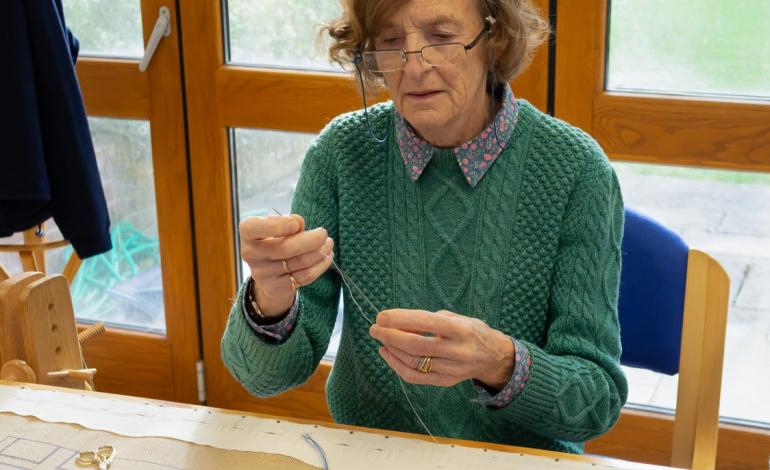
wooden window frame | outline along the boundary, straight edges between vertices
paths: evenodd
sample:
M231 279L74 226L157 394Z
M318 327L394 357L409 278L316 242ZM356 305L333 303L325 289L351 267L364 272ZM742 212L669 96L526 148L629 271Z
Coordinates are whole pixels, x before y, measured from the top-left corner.
M109 328L106 334L85 347L84 354L89 366L99 369L94 384L101 391L193 403L198 401L196 364L200 357L191 214L187 197L189 193L181 74L179 64L179 38L176 23L176 7L160 0L141 0L143 35L146 43L152 31L161 6L168 6L171 17L171 35L161 41L146 72L138 71L139 61L81 56L77 63L77 72L88 116L144 120L150 125L157 221L159 235L166 328L166 336Z
M557 3L558 33L556 57L555 115L593 135L612 159L659 164L673 164L737 170L770 171L770 103L724 98L708 98L615 92L605 90L606 43L609 0L562 0Z

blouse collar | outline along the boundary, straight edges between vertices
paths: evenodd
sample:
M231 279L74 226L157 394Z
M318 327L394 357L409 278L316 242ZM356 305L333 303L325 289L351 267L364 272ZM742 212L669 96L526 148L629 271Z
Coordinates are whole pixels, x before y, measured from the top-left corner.
M497 111L494 121L475 138L452 149L465 178L471 187L475 188L502 152L512 135L518 120L519 105L508 83L503 86L502 108ZM412 180L416 182L424 171L437 149L433 145L418 135L409 123L396 111L395 127L397 140L403 160Z

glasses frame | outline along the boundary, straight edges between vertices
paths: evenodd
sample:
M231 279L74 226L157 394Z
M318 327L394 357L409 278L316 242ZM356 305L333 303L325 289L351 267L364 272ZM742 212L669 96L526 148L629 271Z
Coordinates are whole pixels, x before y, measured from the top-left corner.
M360 43L355 49L353 57L353 64L357 73L361 90L361 94L365 119L366 121L368 133L374 142L380 145L387 143L391 135L391 128L394 126L389 126L384 137L380 138L376 135L372 129L367 109L366 88L361 67L363 60L363 56L362 52L363 44ZM494 17L490 15L485 18L485 29L470 43L466 45L461 43L465 49L466 55L468 50L472 49L480 40L485 32L491 38L494 34L493 26L496 21ZM495 105L495 100L492 99L493 116L496 116ZM492 61L494 65L494 49L492 49ZM493 77L493 90L497 87ZM419 51L422 59L422 49ZM407 51L400 50L406 55ZM496 134L496 126L493 126Z
M424 46L418 50L408 51L401 49L386 49L371 51L367 51L363 53L363 62L365 67L372 73L390 73L399 71L404 69L408 61L409 54L418 54L421 60L432 67L440 67L445 65L436 65L431 63L424 58L423 51L426 49L452 45L457 45L463 47L466 57L469 50L473 49L481 40L486 35L491 37L492 31L492 26L495 22L494 18L488 17L485 20L485 27L471 42L466 44L461 42L452 42L437 44L431 44ZM376 57L378 52L400 52L402 59L401 67L389 70L373 70L368 66L367 57Z

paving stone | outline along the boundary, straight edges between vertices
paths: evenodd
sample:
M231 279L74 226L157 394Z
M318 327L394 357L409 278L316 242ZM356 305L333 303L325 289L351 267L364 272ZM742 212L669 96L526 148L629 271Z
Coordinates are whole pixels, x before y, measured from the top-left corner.
M720 409L722 415L766 422L770 422L770 403L767 399L767 392L770 388L770 342L761 334L756 334L770 328L770 311L748 310L732 308L728 324L722 387L722 403ZM754 319L750 322L736 322L735 318Z
M723 233L705 232L698 230L685 230L682 234L682 236L691 248L699 249L708 253L724 253L746 257L763 259L765 263L770 264L770 237L747 235L727 234Z
M757 201L750 201L746 200L743 204L738 204L730 207L717 230L717 231L726 233L762 236L770 239L770 190L765 190L753 196Z
M726 213L725 207L705 208L693 208L693 204L685 199L690 199L691 195L681 196L675 192L670 192L660 187L651 189L647 186L656 185L656 181L649 181L642 185L637 193L624 192L624 201L626 205L658 221L675 232L680 233L685 230L715 231L719 228Z
M763 330L762 326L770 315L770 310L763 310L751 308L743 308L732 306L728 312L728 322L727 335L728 341L738 340L747 334L754 335Z
M687 207L681 206L677 207L673 205L665 206L655 202L640 201L636 202L632 199L626 201L626 207L629 207L654 219L680 235L684 232L689 231L697 231L707 233L716 232L722 221L725 216L725 212L697 211L693 211L691 207Z
M756 260L748 265L749 269L736 300L736 306L744 308L766 310L770 311L770 262L767 260Z
M755 332L770 328L770 310L758 315L754 312L741 312L741 309L732 309L731 318L738 316L747 317L758 317L762 319L749 324L737 324L731 321L728 325L722 383L720 412L722 416L770 423L770 404L767 400L767 390L770 390L770 341ZM657 407L675 409L678 380L678 376L672 377L656 373L660 380L648 404ZM630 379L630 387L635 386Z
M645 175L642 175L634 171L633 169L623 165L614 165L617 176L621 186L621 190L625 196L626 193L635 194L639 186L644 183Z
M661 380L660 374L647 370L623 366L629 385L628 403L644 405L650 405L654 394Z
M671 376L660 374L661 379L651 401L651 405L657 407L671 409L675 409L676 405L678 385L678 375Z
M650 175L636 175L625 172L621 181L625 199L628 205L639 209L643 207L662 222L677 231L685 229L699 229L705 231L725 230L729 233L770 236L770 187L756 184L737 184L703 180L687 180L680 178Z
M730 197L730 185L700 180L694 180L654 175L642 175L643 184L639 185L634 191L623 192L629 197L638 198L648 201L665 202L677 205L685 205L706 207L719 204Z

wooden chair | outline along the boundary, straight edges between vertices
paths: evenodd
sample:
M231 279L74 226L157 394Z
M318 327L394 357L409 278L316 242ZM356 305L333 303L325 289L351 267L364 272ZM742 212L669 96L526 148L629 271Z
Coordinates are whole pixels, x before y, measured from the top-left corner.
M23 244L0 244L0 252L4 252L17 253L20 259L22 270L26 272L39 272L46 273L45 252L47 250L63 247L69 245L69 241L65 240L46 241L45 223L39 226L25 231L23 231ZM82 262L78 255L73 251L63 270L62 274L71 284ZM0 264L0 282L10 278L9 272Z
M626 365L679 376L673 436L671 465L676 467L711 470L715 467L719 418L719 406L729 294L729 278L720 264L705 252L691 249L679 236L655 221L627 208L624 240L622 247L622 268L619 307L623 352L621 362Z

